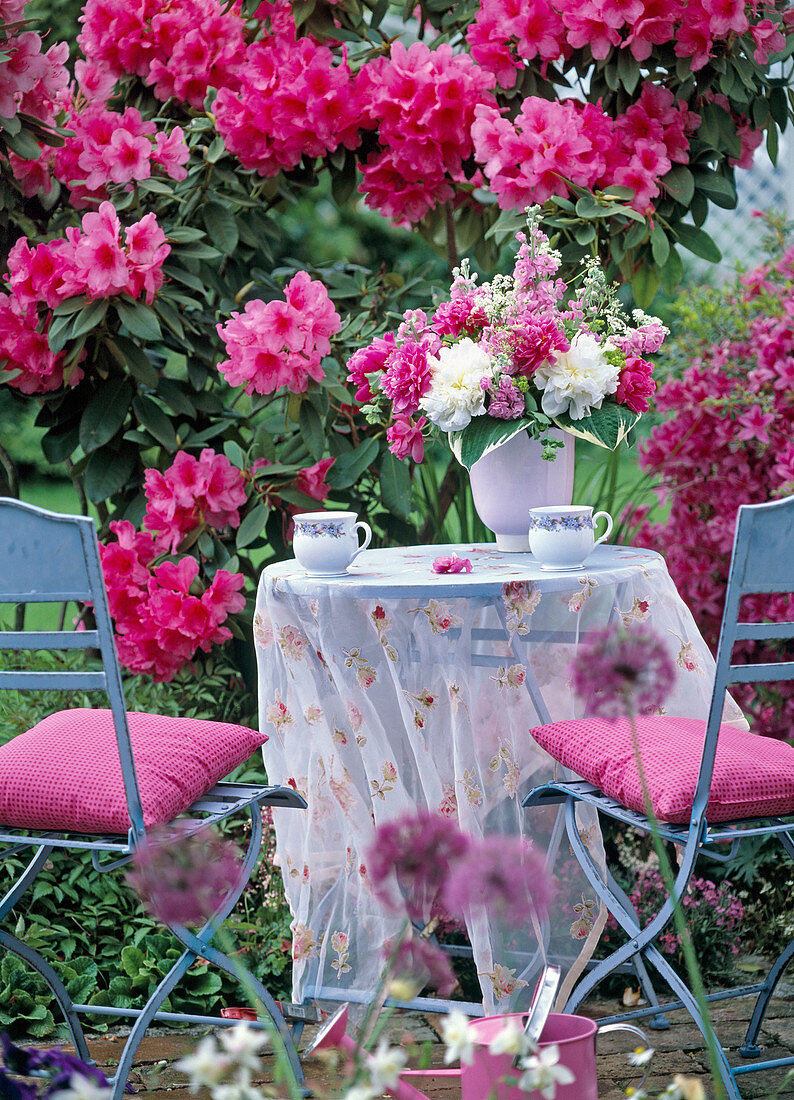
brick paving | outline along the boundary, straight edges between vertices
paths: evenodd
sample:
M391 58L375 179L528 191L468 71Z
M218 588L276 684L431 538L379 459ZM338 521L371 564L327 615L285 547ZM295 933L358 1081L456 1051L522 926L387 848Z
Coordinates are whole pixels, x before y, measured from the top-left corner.
M130 1083L142 1100L194 1100L185 1077L173 1069L173 1063L194 1047L205 1028L148 1035L140 1045ZM707 1055L699 1033L683 1011L668 1014L671 1025L666 1031L646 1031L656 1052L646 1087L652 1092L662 1089L678 1072L702 1078L708 1097L712 1096ZM638 1080L637 1071L628 1066L625 1053L634 1045L630 1036L609 1035L598 1043L599 1100L625 1100L625 1088ZM794 986L789 986L772 1001L759 1042L763 1048L762 1059L794 1054ZM443 1066L443 1048L439 1039L442 1016L416 1012L398 1012L387 1029L391 1041L430 1045L432 1066ZM718 1034L734 1054L743 1039L752 1006L751 998L715 1004L712 1011ZM744 1098L756 1100L778 1097L782 1100L794 1100L794 1079L784 1086L785 1068L746 1075L738 1080ZM332 1070L322 1058L316 1057L304 1061L307 1080L319 1096L334 1096ZM111 1071L123 1043L123 1035L112 1034L89 1040L90 1049L100 1067ZM432 1100L459 1100L460 1091L455 1079L427 1078L412 1081ZM592 1002L585 1010L594 1017L608 1015L618 1010L613 1002ZM300 1048L307 1046L315 1029L306 1027ZM267 1057L262 1081L267 1084Z

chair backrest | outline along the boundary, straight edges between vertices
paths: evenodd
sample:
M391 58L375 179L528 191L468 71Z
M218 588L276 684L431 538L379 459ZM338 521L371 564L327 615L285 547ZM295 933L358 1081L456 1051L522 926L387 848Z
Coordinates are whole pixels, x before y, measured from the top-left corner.
M794 495L777 501L739 507L724 610L716 658L716 668L703 757L693 808L693 823L698 823L705 815L712 775L725 694L730 684L794 680L794 660L732 663L735 642L747 640L770 642L794 638L794 622L750 623L739 620L741 598L751 594L794 593Z
M61 671L0 670L0 690L102 690L107 693L113 717L133 837L143 834L143 817L127 720L125 702L99 555L94 521L90 517L58 514L12 499L0 498L0 603L13 604L78 602L92 604L95 629L77 630L0 630L0 650L16 651L89 649L99 652L102 668L95 671L65 668Z

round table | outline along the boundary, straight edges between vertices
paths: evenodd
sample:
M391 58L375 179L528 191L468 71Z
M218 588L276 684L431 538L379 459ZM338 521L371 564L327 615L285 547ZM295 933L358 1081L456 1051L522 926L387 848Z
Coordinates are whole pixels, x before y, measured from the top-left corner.
M499 553L492 544L367 550L342 577L313 577L293 560L268 566L261 576L254 625L259 674L260 725L269 738L263 749L269 781L293 785L308 799L307 813L275 813L278 856L293 917L294 999L323 998L365 1001L375 992L383 965L382 946L400 931L401 919L385 913L368 886L366 855L376 824L421 807L456 818L463 829L475 835L521 833L554 850L554 810L524 812L520 803L530 788L562 773L532 738L531 729L547 721L582 716L569 682L570 659L590 632L618 619L629 629L644 621L666 640L680 673L664 712L706 718L714 661L658 553L629 547L598 546L582 568L574 571L542 571L530 554ZM547 927L503 928L482 913L467 926L485 1012L516 1011L528 1003L541 948L558 959L590 956L602 924L597 907L563 845L556 856L557 900ZM435 574L433 559L454 553L471 560L472 573ZM597 849L601 842L594 821L582 816L582 828ZM740 710L728 698L725 719L741 721Z

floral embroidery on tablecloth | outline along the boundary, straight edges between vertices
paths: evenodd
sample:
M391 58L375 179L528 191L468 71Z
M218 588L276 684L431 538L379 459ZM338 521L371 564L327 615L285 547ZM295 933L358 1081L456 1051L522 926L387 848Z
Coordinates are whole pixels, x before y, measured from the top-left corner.
M294 720L293 716L282 699L278 690L276 688L273 702L268 703L266 709L266 721L274 725L279 740L283 746L283 742L282 730L290 727L294 724Z
M489 771L498 772L503 765L506 770L503 780L504 788L509 797L516 797L520 775L520 769L514 758L512 750L500 738L499 742L500 746L497 753L489 763Z
M626 611L619 611L624 627L629 627L632 622L644 622L649 616L650 601L647 599L642 599L638 597L634 597L631 607Z
M366 658L362 656L359 648L352 648L349 651L343 648L342 652L346 655L345 666L347 668L355 667L357 681L362 690L367 690L377 680L377 675L376 671Z
M462 690L461 685L454 681L449 683L448 687L448 691L451 710L453 714L457 714L458 708L462 707L468 718L469 716L469 711L466 703L462 696Z
M491 676L490 679L496 682L499 691L508 688L517 689L524 685L526 678L526 668L523 664L517 663L508 667L502 666L498 668L496 676Z
M352 847L347 846L345 852L345 864L344 869L346 874L350 874L355 870L356 862L356 856Z
M349 742L345 732L334 725L332 737L335 743L340 746L345 746Z
M361 733L363 722L363 715L360 709L349 699L345 704L345 708L350 726L358 746L363 748L367 743L367 737Z
M425 689L418 693L414 693L407 690L403 689L403 694L412 706L413 714L413 722L416 729L423 729L426 721L426 714L422 711L429 712L437 705L437 697Z
M516 976L516 970L507 968L501 964L495 962L493 971L478 972L481 976L489 978L492 984L495 1000L503 1000L510 997L520 988L527 986L527 981Z
M311 726L317 724L323 717L324 712L320 706L314 703L306 707L303 713L306 723Z
M594 900L587 898L582 894L581 896L582 900L573 906L573 911L579 915L573 922L570 928L570 934L572 939L586 939L592 930L595 919L595 904Z
M445 634L451 629L463 626L463 619L455 613L451 605L431 598L427 606L409 609L408 614L420 612L426 616L433 635Z
M477 781L475 768L464 770L462 779L457 781L463 785L465 795L469 803L473 807L480 807L483 803L483 792Z
M345 767L341 768L342 774L341 778L334 773L334 759L331 758L331 772L328 777L328 785L332 794L345 814L349 813L354 807L356 803L356 795L351 778Z
M370 785L372 789L372 797L378 797L384 801L387 793L393 790L397 776L397 770L392 761L385 761L382 767L381 776L381 780L370 780Z
M392 619L385 611L381 604L377 604L371 612L370 617L376 629L381 644L388 659L393 662L397 662L398 658L397 650L388 641L387 631L392 627Z
M541 599L541 592L533 582L519 581L504 583L502 590L502 599L506 613L506 625L511 642L515 634L524 635L528 634L530 629L529 624L523 620L530 617L538 607Z
M678 652L675 658L676 664L685 671L697 673L701 675L705 675L704 671L701 665L692 643L688 642L671 630L670 631L680 644Z
M436 810L441 816L453 818L457 817L458 809L457 797L453 785L445 783L442 787L442 798Z
M598 587L598 580L589 576L583 576L578 578L578 582L582 587L579 591L573 594L568 601L568 610L572 613L580 613L586 600L590 598L595 587Z
M349 955L348 943L349 943L348 935L341 931L334 931L331 937L331 946L337 957L331 961L331 966L337 973L337 980L341 979L342 974L351 972L352 968L348 963Z
M263 648L267 648L274 641L274 631L272 621L268 615L258 610L255 614L253 622L253 633L256 644Z
M294 922L292 929L292 956L295 961L318 956L318 942L315 938L312 930L302 922Z

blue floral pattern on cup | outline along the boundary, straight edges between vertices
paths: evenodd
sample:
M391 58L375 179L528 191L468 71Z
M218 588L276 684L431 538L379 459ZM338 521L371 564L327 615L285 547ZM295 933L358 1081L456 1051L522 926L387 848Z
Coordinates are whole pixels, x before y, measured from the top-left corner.
M336 539L344 537L344 526L342 522L335 521L315 522L307 522L295 521L295 530L306 537L315 538L326 535Z
M531 515L529 523L530 530L537 529L549 531L594 529L595 525L592 516L585 514L554 516L549 515L535 516Z

